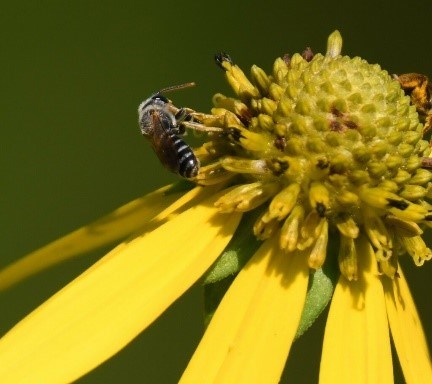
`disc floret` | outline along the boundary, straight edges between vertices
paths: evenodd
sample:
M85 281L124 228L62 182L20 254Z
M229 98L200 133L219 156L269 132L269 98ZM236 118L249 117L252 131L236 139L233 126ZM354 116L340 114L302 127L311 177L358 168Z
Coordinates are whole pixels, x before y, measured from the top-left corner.
M276 59L271 75L255 65L251 68L250 80L244 73L227 55L219 55L219 63L237 97L232 98L219 93L212 98L215 105L210 115L196 113L196 118L206 126L222 128L222 133L214 136L196 152L203 166L196 180L202 184L213 184L231 178L234 186L215 203L223 212L247 211L265 204L265 209L255 224L254 234L264 240L279 231L280 247L288 252L309 249L309 266L318 269L325 261L329 232L337 232L340 238L339 265L343 274L350 280L357 279L357 257L354 242L362 233L366 235L374 249L380 271L392 278L396 272L398 254L407 251L418 265L431 258L432 253L422 239L422 224L428 225L432 219L431 207L425 200L432 175L430 171L421 168L421 159L430 153L428 142L422 139L423 125L414 106L397 81L378 65L372 65L359 57L341 56L342 39L340 32L336 31L329 36L326 55L314 54L309 48L302 53Z

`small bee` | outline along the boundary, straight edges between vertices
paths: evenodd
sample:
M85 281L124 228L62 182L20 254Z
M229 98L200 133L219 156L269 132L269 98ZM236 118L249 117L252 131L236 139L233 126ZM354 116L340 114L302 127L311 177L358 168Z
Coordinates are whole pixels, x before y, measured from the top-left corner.
M405 93L410 96L411 102L415 107L424 125L423 134L426 134L430 132L432 128L432 83L426 75L415 73L406 73L398 76L394 74L394 78L399 81L400 84Z
M179 135L184 134L185 128L182 123L191 120L190 110L183 108L176 108L162 93L194 86L196 83L185 83L187 84L178 85L165 88L157 92L141 103L138 108L139 123L142 134L147 137L155 152L162 164L169 170L185 178L194 178L198 173L200 164L194 153L190 147Z
M405 93L411 97L411 104L415 106L420 118L420 121L424 124L423 129L423 137L429 134L432 129L432 83L426 75L415 73L408 73L397 76L393 74L393 76L400 84ZM422 157L421 164L422 168L432 170L432 157L428 156L426 157ZM432 140L430 144L432 147Z

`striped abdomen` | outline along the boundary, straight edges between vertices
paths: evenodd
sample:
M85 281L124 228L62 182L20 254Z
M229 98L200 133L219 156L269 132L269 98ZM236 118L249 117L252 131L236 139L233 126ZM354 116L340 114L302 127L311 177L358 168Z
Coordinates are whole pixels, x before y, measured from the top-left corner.
M162 164L169 170L185 178L193 178L198 174L199 166L199 162L192 150L178 135L178 130L174 116L163 110L158 110L154 108L141 115L140 120L141 131L145 137L149 140L154 150Z
M190 178L194 177L198 174L199 166L199 162L189 145L186 144L185 141L173 133L170 133L169 135L175 149L177 156L178 167L177 172L179 175L185 178Z

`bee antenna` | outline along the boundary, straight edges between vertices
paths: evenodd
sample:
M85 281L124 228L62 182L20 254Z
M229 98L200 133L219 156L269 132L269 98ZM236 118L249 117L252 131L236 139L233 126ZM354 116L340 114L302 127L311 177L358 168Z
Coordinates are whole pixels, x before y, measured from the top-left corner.
M157 92L158 94L170 92L176 90L192 87L196 86L196 83L194 82L189 82L187 83L186 83L178 85L170 86L162 89Z

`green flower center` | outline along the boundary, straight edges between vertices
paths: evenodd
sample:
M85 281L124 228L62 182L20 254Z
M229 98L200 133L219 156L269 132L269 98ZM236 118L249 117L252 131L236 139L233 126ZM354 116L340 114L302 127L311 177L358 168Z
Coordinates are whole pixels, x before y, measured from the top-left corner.
M424 201L432 175L429 171L421 168L421 158L430 153L428 141L422 140L423 127L416 110L396 80L377 65L372 65L358 57L352 58L340 55L342 39L337 30L329 37L326 55L313 55L310 50L275 60L271 76L255 65L251 70L251 80L226 56L220 56L220 64L238 98L230 98L220 94L214 96L214 107L211 115L197 113L196 118L206 126L219 128L223 132L213 135L196 153L204 165L196 179L200 184L214 184L231 178L233 185L216 204L222 212L247 211L266 204L266 209L255 224L254 234L263 240L280 231L280 247L288 252L310 248L309 265L313 268L319 268L325 260L329 231L337 231L340 236L339 266L343 274L350 280L357 278L357 258L353 241L362 233L366 234L375 251L377 261L382 272L391 277L395 275L397 268L397 255L406 250L419 265L432 256L421 237L422 231L418 223L429 224L432 219L431 206Z

